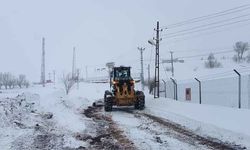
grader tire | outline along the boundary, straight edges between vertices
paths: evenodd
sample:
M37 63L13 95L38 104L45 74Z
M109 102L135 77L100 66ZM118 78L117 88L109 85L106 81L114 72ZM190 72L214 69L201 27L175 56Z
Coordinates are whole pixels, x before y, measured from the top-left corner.
M139 109L139 100L137 100L134 105L135 110L136 109Z
M139 99L138 102L138 108L139 110L143 110L145 106L145 102L144 99Z
M143 110L145 106L145 97L143 92L141 91L137 91L136 93L137 97L137 101L136 101L134 106L135 108L136 109Z
M112 104L113 106L112 101L112 97L106 97L105 100L104 108L106 112L108 112L112 111Z

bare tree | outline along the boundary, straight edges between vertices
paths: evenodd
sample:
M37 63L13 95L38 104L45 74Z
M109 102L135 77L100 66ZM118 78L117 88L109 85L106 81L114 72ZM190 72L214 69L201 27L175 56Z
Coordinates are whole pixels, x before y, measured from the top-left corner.
M2 80L2 82L6 90L8 87L9 83L11 76L12 75L8 72L4 72L6 73L3 73Z
M21 89L23 85L24 86L28 87L29 86L29 82L26 80L26 76L22 74L21 73L17 79L15 76L8 72L4 72L6 73L0 73L0 90L2 86L4 86L6 90L7 89L10 88L8 89L15 88L17 86L19 86Z
M237 55L234 56L234 60L237 62L239 62L243 60L243 54L248 50L249 50L248 42L244 42L241 41L237 42L236 41L234 48L235 52L236 50Z
M22 74L20 74L17 80L17 85L21 88L23 87L21 86L25 84L24 83L26 80L26 76Z
M62 80L67 96L74 85L75 83L74 79L72 79L70 74L65 75L64 73L62 79Z
M29 81L25 80L23 83L23 84L27 89L30 85Z
M205 63L205 67L208 68L216 68L221 67L221 63L218 62L214 56L213 52L212 54L211 52L208 57L206 62Z
M8 81L8 85L10 89L15 87L17 85L17 81L16 77L10 74L9 80Z
M250 62L250 53L248 53L248 55L246 56L246 60L249 64Z

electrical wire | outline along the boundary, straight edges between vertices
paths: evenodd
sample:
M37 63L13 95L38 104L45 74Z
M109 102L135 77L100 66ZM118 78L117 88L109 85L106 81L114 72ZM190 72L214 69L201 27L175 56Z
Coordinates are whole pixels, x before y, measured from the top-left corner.
M176 34L169 36L168 37L166 33L164 36L166 37L163 37L163 39L177 37L189 34L200 32L213 29L220 28L226 26L235 24L245 22L250 21L250 18L246 18L248 19L245 19L233 22L227 23L220 25L215 26L202 29L192 31L183 33L181 34Z
M199 51L208 51L212 49L214 51L218 51L223 49L224 50L222 51L227 50L233 46L229 46L231 47L218 47L220 48L216 47L218 48L203 49L204 48L197 49L193 49L179 50L175 50L172 52L177 53L188 52L192 52L196 51L194 52ZM168 52L170 52L169 50Z
M207 15L202 16L190 19L179 22L165 26L160 27L162 28L174 28L185 25L194 23L199 22L206 20L215 18L227 15L234 13L240 12L246 10L250 8L250 4L247 4L243 5L229 9L222 11L214 13Z
M215 54L220 54L227 53L231 53L235 51L232 50L227 50L227 51L213 52L208 53L204 54L197 55L187 56L177 57L178 59L189 58L197 57L206 56L212 53Z
M204 28L204 27L213 25L222 23L226 22L240 18L247 17L245 16L250 16L250 14L245 14L247 15L243 15L227 19L222 20L207 24L197 26L187 29L174 32L170 33L167 33L168 36L169 35L170 35L184 32L197 29L198 28ZM165 34L166 35L162 35L165 36L167 35Z
M221 29L216 31L211 31L213 32L210 31L201 33L194 35L186 35L185 38L181 37L178 37L171 39L172 38L166 39L165 40L161 42L161 45L167 44L169 45L173 45L177 43L189 40L195 39L203 36L207 36L212 35L218 33L224 32L227 31L231 31L232 29L232 27L228 27L228 28ZM242 27L246 27L247 26L248 28L250 23L245 23L247 24L239 25L238 28ZM179 39L176 39L177 38ZM174 39L176 40L173 40Z

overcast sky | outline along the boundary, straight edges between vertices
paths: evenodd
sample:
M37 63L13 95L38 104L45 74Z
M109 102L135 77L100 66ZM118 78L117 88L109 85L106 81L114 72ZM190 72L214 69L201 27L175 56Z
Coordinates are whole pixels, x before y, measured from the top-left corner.
M114 61L118 64L130 65L136 69L140 64L138 46L146 47L144 57L147 61L152 59L152 48L147 42L154 34L154 29L157 20L160 21L160 26L164 26L189 19L221 11L246 4L248 4L248 0L209 0L205 1L197 0L176 0L174 1L166 0L83 0L8 0L8 1L0 0L0 50L1 54L0 63L0 72L12 72L16 74L23 73L27 75L32 81L40 81L41 51L41 41L42 37L46 37L46 75L53 70L56 70L58 76L64 71L71 71L72 59L72 50L74 46L76 47L77 59L77 67L84 71L85 65L90 69L101 67L105 67L105 62ZM194 38L192 34L191 37L180 37L176 39L163 39L160 48L161 58L168 58L169 51L187 51L193 49L198 49L202 51L218 50L232 47L235 42L240 40L250 42L250 21L216 30L210 30L216 33ZM176 31L170 28L160 33L163 35ZM250 13L249 9L233 16L244 15ZM229 15L221 18L216 21L234 17ZM175 55L184 55L177 53ZM209 23L215 22L211 20Z

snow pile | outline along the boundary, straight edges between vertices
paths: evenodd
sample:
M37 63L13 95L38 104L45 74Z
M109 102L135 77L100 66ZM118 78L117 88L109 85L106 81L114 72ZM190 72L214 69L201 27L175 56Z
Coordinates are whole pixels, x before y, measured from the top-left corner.
M4 149L8 149L12 148L15 149L15 145L16 145L14 141L20 137L18 136L28 135L26 134L31 134L35 126L39 122L39 118L37 118L36 110L37 104L36 102L39 102L39 97L37 94L24 93L20 94L19 93L16 97L10 98L1 98L0 101L0 134L0 141L3 141L0 143L0 147ZM28 137L24 138L24 139L28 140L29 138Z
M82 118L76 108L81 106L75 106L70 102L71 98L66 96L61 89L57 89L52 87L53 86L49 86L45 88L39 87L34 87L27 90L22 89L13 91L4 91L4 94L1 95L0 102L0 145L1 149L26 149L30 150L37 149L64 149L84 147L86 143L79 141L77 141L74 137L78 132L82 132L85 128L84 120Z
M19 95L14 98L9 98L1 99L0 102L0 121L1 119L0 126L1 128L8 127L14 127L19 126L17 127L23 128L28 125L31 121L31 119L29 115L30 113L34 113L36 112L35 105L36 103L32 101L40 99L38 95L28 95L27 93L27 98L24 93L21 95Z

